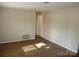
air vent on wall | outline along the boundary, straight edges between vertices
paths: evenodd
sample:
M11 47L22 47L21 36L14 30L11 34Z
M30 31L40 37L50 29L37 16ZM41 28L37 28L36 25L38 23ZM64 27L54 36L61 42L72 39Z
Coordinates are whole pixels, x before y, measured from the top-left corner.
M30 39L30 35L28 33L27 35L23 35L22 38L23 39Z
M50 3L48 2L42 2L45 3Z

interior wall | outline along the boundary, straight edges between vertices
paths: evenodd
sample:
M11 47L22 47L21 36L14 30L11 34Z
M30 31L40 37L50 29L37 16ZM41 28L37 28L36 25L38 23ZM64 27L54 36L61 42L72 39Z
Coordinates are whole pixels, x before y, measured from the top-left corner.
M78 47L79 43L78 45L79 39L78 40L79 36L79 25L78 27L79 23L79 7L75 7L71 8L66 8L58 10L52 11L45 13L44 14L44 22L43 20L44 24L43 29L43 35L44 33L43 37L59 45L72 51L77 53Z
M0 43L4 43L18 41L26 40L35 39L35 20L36 18L35 11L28 10L30 11L26 10L19 9L5 8L1 8L1 16L0 14L1 17L0 22L1 20L1 24L2 34L1 33L2 37L1 36L2 40L0 40ZM28 39L23 39L23 35L28 35L31 37Z

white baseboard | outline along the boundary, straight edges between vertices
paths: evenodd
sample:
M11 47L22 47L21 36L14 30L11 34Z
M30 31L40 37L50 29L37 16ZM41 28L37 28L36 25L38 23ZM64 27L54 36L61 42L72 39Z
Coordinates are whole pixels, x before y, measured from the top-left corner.
M60 46L73 52L76 54L79 52L74 50L73 50L60 44L54 41L50 40L48 40L49 39L44 36L42 36L42 37L49 41L54 43Z
M79 53L78 52L69 48L57 43L57 42L50 40L48 40L62 47L71 51L75 53Z
M24 41L28 41L26 40L13 40L15 41L10 41L0 42L0 44L9 43L15 42ZM36 38L30 38L32 39L28 39L30 40L34 40Z

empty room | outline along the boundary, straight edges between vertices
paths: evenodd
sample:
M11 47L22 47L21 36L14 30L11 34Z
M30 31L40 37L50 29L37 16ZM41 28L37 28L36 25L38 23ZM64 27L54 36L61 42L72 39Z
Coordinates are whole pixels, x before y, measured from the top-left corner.
M79 2L0 2L0 57L75 57L79 56Z

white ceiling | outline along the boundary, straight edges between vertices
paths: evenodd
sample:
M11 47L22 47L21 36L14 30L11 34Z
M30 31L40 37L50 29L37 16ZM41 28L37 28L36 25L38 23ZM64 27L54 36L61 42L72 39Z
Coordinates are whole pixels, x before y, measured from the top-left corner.
M79 2L51 2L47 3L41 2L0 2L0 6L4 7L17 8L26 9L30 10L43 11L47 11L54 10L60 8L65 8L72 7L79 6Z

